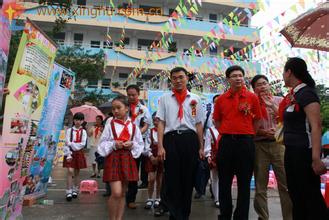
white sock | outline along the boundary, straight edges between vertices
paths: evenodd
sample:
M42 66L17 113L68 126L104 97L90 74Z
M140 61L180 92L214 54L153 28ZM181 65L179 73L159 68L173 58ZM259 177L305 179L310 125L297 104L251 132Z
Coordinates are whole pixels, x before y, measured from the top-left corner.
M66 190L66 194L72 194L72 189L68 189L70 190Z

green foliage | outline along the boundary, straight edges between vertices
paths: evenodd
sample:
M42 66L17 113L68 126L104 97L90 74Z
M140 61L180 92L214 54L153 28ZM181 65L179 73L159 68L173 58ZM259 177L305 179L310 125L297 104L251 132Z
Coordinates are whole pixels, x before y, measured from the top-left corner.
M74 18L75 20L74 12L73 14L72 0L39 0L39 4L43 6L49 6L55 9L58 8L63 12L64 11L66 12L64 17L62 13L56 13L55 18L55 24L51 33L50 36L54 36L54 34L61 32L64 28L65 24L71 19Z
M320 111L321 111L322 124L323 128L323 132L329 130L329 97L325 92L326 89L324 85L322 84L318 85L317 84L317 89L318 93L321 103L321 107Z
M12 34L10 43L9 52L7 67L6 76L6 82L8 82L10 77L15 60L19 45L22 34L23 31L17 31ZM23 26L25 24L18 24Z
M104 53L101 49L100 52L95 54L91 54L89 50L86 50L80 47L62 47L57 51L57 55L55 61L60 64L67 68L69 68L77 74L76 82L80 82L84 79L91 80L97 80L102 79L104 71Z
M114 88L118 88L120 85L120 83L118 82L113 82L112 85Z

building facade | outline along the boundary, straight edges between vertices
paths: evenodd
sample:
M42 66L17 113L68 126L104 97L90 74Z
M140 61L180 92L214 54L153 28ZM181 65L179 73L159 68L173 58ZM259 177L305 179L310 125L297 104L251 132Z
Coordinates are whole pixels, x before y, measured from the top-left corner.
M207 92L211 90L207 85L207 81L215 79L212 75L218 76L224 73L221 69L210 71L199 69L202 65L206 66L219 59L223 65L230 65L230 56L248 45L258 41L258 30L250 26L250 19L254 4L244 0L202 0L202 7L199 7L197 15L185 16L183 25L175 19L172 20L169 31L171 38L167 49L156 49L162 36L161 32L168 21L176 13L175 9L179 2L178 0L137 0L130 4L113 1L115 7L108 1L73 0L75 18L68 21L63 31L53 36L60 46L80 46L93 52L103 49L105 53L105 75L103 81L89 81L87 86L109 87L113 89L121 89L130 83L136 83L143 88L167 89L168 85L166 76L154 81L157 76L177 64L177 59L181 60L191 72L201 72L207 77L198 80L198 84ZM23 1L26 11L20 18L28 17L39 25L46 32L51 30L55 19L55 15L67 13L53 6L41 6L35 1ZM205 50L202 45L198 44L202 38L218 26L221 30L221 34L216 37L221 39L218 45L210 47ZM222 23L225 18L232 18L232 12L239 17L234 24ZM153 61L149 59L151 53L157 53L157 59ZM142 71L136 72L136 67L141 67ZM250 61L241 59L244 65ZM147 62L141 64L141 59ZM190 57L194 57L191 63ZM257 66L253 71L258 70Z

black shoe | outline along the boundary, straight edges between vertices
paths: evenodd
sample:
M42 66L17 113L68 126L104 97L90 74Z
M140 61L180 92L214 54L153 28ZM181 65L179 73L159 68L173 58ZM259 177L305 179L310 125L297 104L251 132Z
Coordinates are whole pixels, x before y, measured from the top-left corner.
M201 194L197 192L194 197L194 199L200 199L202 195Z
M67 194L66 195L66 200L68 201L72 201L72 195L73 194L69 193Z
M137 187L140 189L147 188L148 187L146 183L142 183Z
M78 197L78 193L74 191L73 193L72 191L72 196L73 198L77 198Z
M154 216L157 217L163 216L167 211L168 213L168 211L160 207L160 208L155 209L154 212Z

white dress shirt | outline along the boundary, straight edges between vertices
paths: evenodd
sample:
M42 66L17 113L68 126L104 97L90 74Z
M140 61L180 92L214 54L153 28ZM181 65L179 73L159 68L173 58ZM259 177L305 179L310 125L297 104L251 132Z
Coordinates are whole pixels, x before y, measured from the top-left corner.
M170 92L160 97L159 102L158 110L156 115L161 121L165 121L165 129L164 133L176 130L186 130L190 129L196 131L196 124L204 121L204 110L202 106L201 99L196 95L192 93L188 92L185 100L183 103L183 117L181 121L178 116L179 105L173 92ZM195 107L196 113L195 115L192 115L192 108L191 103L193 100L197 103Z
M109 155L114 149L115 151L115 142L113 134L111 127L111 121L108 121L106 124L102 134L99 142L97 151L101 156L105 157ZM139 128L136 125L135 133L132 141L133 145L131 151L133 158L138 158L141 154L144 148L144 145L141 133ZM114 122L115 129L117 134L117 137L119 137L124 127L124 125ZM129 123L128 128L129 134L132 135L133 126L132 123ZM129 117L125 123L129 120L130 122L130 118Z

